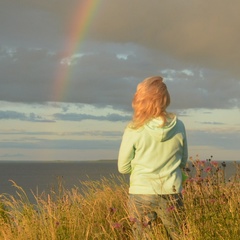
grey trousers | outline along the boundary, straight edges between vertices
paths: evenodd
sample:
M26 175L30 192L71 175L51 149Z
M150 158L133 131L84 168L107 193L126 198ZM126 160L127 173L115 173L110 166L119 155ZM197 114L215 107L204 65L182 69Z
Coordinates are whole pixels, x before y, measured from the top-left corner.
M172 239L175 240L179 234L180 229L182 224L180 216L183 212L183 203L181 194L158 195L146 194L130 194L128 203L130 220L133 222L133 233L135 239L146 239L146 228L150 228L157 220L161 220L166 229L168 234L168 239Z

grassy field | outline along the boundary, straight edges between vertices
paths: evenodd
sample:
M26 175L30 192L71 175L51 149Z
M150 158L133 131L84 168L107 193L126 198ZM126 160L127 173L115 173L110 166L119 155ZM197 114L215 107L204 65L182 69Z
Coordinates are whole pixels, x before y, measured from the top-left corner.
M22 188L13 182L17 192L17 196L13 196L5 194L0 195L0 239L13 240L35 240L39 239L46 240L84 240L133 239L131 230L134 220L129 218L127 209L128 187L125 181L114 176L110 179L103 179L99 181L93 181L81 182L81 188L65 189L64 184L60 178L59 183L56 189L52 189L50 193L42 193L34 196L36 203L30 202L27 196ZM179 235L179 239L200 240L214 240L212 239L235 240L240 239L240 166L236 163L236 173L231 179L226 181L224 175L227 167L224 162L220 164L210 159L206 161L201 161L196 159L185 169L189 177L185 184L183 193L185 208L185 214L177 217L186 223L181 230ZM151 230L145 223L143 226L146 233L147 239L167 239L165 229L159 221Z

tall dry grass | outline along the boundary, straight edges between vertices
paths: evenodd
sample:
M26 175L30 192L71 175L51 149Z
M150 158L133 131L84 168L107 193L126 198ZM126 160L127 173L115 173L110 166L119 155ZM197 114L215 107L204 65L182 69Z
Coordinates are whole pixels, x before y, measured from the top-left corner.
M0 198L0 239L13 240L17 239L20 240L68 240L84 240L133 239L131 230L133 223L133 219L129 218L127 209L128 189L126 181L122 178L113 176L109 179L104 178L99 181L91 181L81 182L80 187L76 187L69 189L64 189L64 184L60 179L58 187L49 192L38 195L33 194L35 199L35 203L30 202L29 197L22 188L13 182L13 186L16 188L17 196L2 194ZM225 168L224 163L220 164L214 161L201 161L197 159L190 163L186 170L189 177L185 184L183 193L185 208L185 213L178 216L184 227L180 230L179 239L200 240L215 239L234 240L240 239L240 166L236 164L236 173L229 182L225 180ZM160 221L151 230L146 226L145 231L149 239L167 239L166 231Z

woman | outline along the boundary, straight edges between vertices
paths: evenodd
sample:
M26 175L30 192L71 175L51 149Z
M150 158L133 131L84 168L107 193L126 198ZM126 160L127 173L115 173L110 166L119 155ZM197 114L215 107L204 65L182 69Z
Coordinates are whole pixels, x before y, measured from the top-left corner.
M130 217L135 220L136 227L134 231L136 239L142 239L144 234L143 225L147 223L150 225L158 218L163 222L171 238L174 239L178 235L179 227L179 223L176 217L176 213L183 205L181 196L182 186L182 170L185 166L187 161L188 155L186 134L184 124L173 114L166 111L170 103L170 96L166 86L162 78L157 76L147 78L137 86L137 89L132 102L134 112L132 121L125 130L119 152L118 163L118 168L119 172L125 174L130 173L129 203Z

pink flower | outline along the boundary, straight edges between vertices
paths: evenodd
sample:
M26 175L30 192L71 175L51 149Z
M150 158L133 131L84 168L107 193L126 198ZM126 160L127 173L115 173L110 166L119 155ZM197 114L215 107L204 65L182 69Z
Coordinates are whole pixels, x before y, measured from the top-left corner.
M201 177L194 177L196 178L192 178L191 181L192 182L194 182L199 183L203 181L203 178Z
M171 212L175 210L175 207L172 205L171 207L170 205L167 209L168 212Z
M189 178L185 181L188 182L193 182L194 180L194 178Z
M203 170L208 173L211 172L212 168L210 167L208 167Z
M137 222L137 218L131 217L129 218L130 222L134 223Z
M122 226L122 224L117 222L113 223L112 226L116 229L120 229Z
M109 210L111 214L113 214L118 210L116 208L110 207Z
M217 161L212 161L210 162L213 167L217 168L219 164L218 163Z
M148 227L149 223L148 225L148 222L144 221L143 223L142 221L142 225L144 228Z
M183 195L186 194L186 190L184 189L183 188L181 192Z
M215 203L216 201L216 199L212 199L214 198L210 199L209 200L210 203Z

